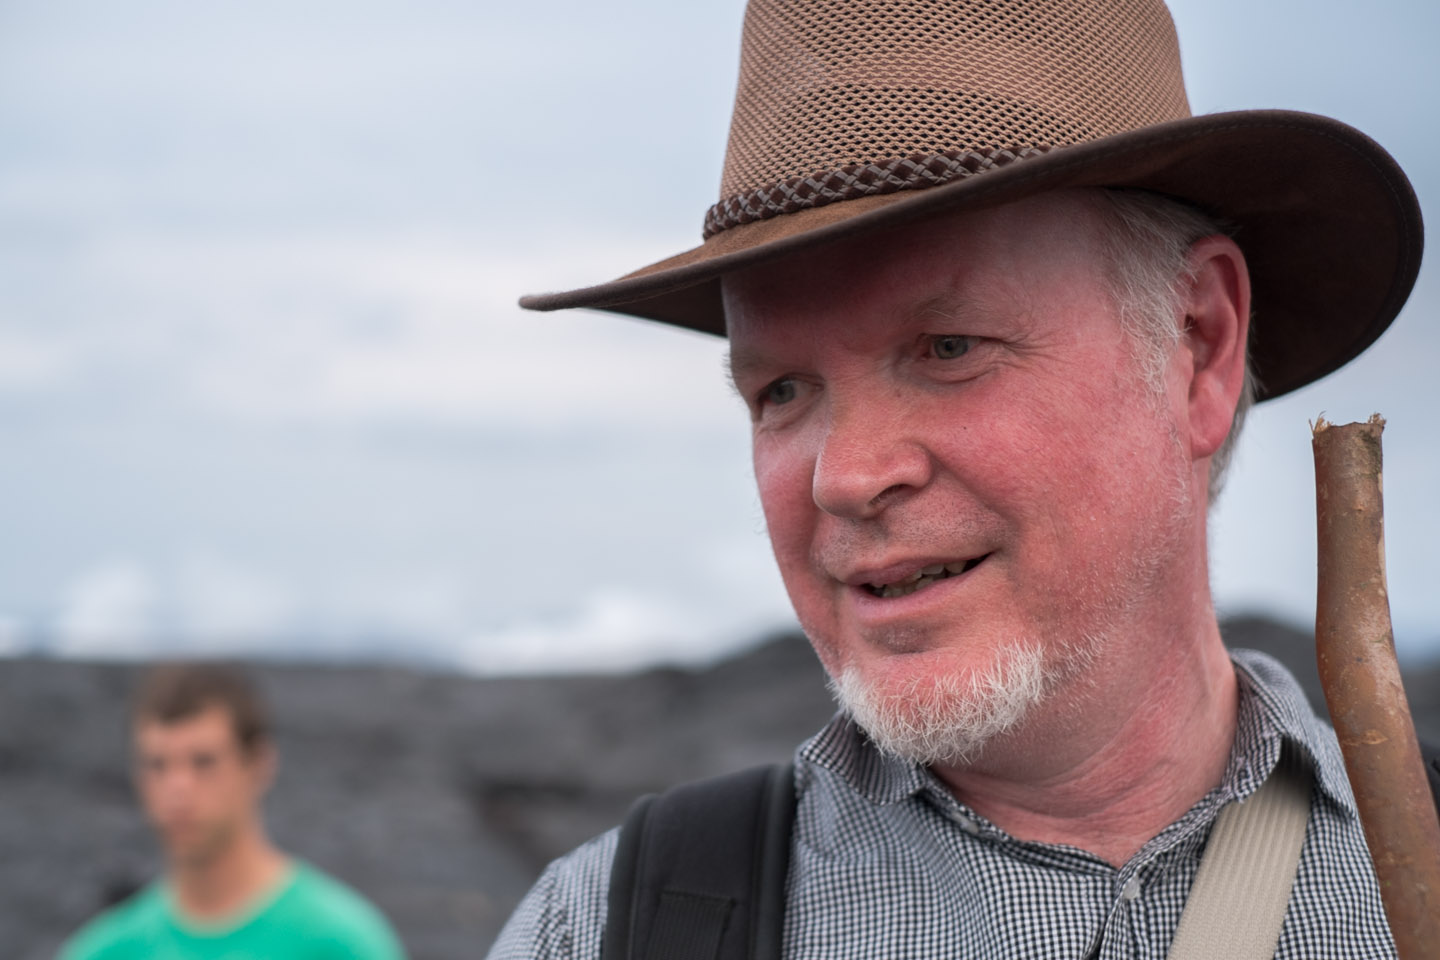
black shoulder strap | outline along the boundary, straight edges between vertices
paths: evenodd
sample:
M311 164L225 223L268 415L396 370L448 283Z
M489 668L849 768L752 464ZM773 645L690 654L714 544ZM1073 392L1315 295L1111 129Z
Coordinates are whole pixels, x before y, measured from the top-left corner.
M779 960L791 835L795 806L793 765L787 764L755 768L674 788L661 795L643 797L633 806L624 823L610 877L607 920L602 949L603 960Z

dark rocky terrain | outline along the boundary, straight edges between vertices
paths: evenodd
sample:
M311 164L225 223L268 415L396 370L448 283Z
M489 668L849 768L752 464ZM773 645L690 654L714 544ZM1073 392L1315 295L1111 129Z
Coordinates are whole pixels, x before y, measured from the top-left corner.
M688 779L785 757L832 713L821 670L801 638L781 637L703 671L657 670L631 676L480 679L393 667L262 665L255 670L272 702L282 755L282 773L268 805L268 821L279 844L360 888L390 915L415 960L483 956L503 920L547 860L617 822L634 796ZM125 704L136 668L126 665L25 659L0 661L0 953L21 960L47 959L64 936L99 908L135 889L157 871L160 862L132 800L126 770ZM1266 649L1291 664L1320 703L1310 637L1269 621L1233 620L1226 628L1231 644ZM1440 741L1440 671L1426 669L1407 678L1422 737Z

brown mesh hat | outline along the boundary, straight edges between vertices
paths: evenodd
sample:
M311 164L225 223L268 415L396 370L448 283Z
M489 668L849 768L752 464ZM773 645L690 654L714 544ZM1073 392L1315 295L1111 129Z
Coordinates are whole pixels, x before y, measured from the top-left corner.
M1287 111L1251 111L1191 117L1185 93L1174 26L1161 0L750 0L744 24L738 88L719 201L705 215L702 245L599 286L521 298L521 306L541 310L595 307L723 335L719 278L726 273L865 230L1004 203L1051 189L1086 186L1139 188L1174 196L1233 223L1252 270L1256 319L1250 343L1262 399L1286 393L1345 364L1376 339L1398 312L1415 281L1422 249L1421 215L1412 187L1392 158L1367 136L1333 119Z

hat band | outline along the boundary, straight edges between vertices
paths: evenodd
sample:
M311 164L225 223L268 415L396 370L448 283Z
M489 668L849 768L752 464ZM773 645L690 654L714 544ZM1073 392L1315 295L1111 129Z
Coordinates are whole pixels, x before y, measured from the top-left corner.
M873 163L847 165L834 171L795 177L720 201L707 210L703 233L705 239L732 227L845 200L933 186L979 174L1020 161L1043 155L1054 148L1047 145L995 147L986 151L950 150L928 155L917 154Z

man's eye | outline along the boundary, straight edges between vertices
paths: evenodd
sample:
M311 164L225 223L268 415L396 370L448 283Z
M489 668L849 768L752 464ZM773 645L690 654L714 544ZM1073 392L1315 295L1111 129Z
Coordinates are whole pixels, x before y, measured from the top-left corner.
M967 336L958 336L938 336L932 339L930 349L931 354L937 359L946 360L958 358L968 352L974 344L974 338Z
M796 395L796 386L793 380L787 378L778 380L766 387L761 396L762 402L773 405L782 405L794 399Z

